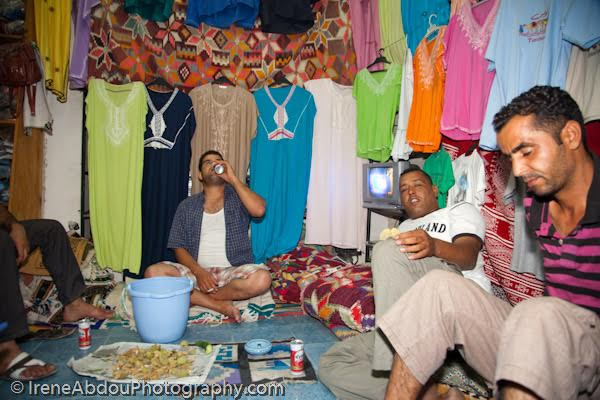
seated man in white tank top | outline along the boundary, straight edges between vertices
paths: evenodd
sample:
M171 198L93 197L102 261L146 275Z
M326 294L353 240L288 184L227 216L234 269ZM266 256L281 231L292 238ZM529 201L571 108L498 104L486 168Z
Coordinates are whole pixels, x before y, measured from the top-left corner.
M204 153L199 160L200 179L203 185L203 191L186 199L180 203L174 217L167 247L174 249L177 263L163 262L150 266L145 273L145 277L168 276L187 276L196 283L191 296L191 304L205 307L231 317L240 322L240 311L233 305L232 300L245 300L262 294L269 290L271 283L271 277L267 267L263 264L254 264L248 231L250 219L263 217L265 210L265 201L237 178L229 163L216 151L211 150ZM223 171L220 175L215 170L215 166L223 166Z

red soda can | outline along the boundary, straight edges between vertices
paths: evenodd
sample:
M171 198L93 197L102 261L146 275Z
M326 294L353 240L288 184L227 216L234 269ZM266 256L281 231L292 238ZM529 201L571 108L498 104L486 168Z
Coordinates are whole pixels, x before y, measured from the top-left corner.
M89 322L85 319L79 321L78 326L79 348L81 350L88 350L91 346L91 333L90 326Z
M304 376L304 358L303 341L299 339L295 339L290 342L290 362L291 360L290 368L292 376Z

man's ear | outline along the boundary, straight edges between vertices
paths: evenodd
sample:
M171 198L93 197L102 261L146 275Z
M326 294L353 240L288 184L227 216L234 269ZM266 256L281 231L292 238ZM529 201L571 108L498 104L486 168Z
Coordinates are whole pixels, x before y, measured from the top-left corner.
M437 200L438 194L439 196L439 191L436 185L433 185L432 188L434 194Z
M560 134L561 141L571 150L575 150L582 146L583 134L580 126L577 122L573 120L569 120L565 125L561 131Z

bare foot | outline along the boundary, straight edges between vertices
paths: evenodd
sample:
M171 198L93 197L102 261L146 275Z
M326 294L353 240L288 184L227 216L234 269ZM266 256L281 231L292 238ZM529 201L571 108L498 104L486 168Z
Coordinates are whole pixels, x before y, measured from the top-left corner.
M237 323L241 323L241 315L239 309L236 308L231 301L221 301L223 304L222 310L219 310L221 313L229 317L234 319Z
M0 371L2 371L0 374L4 374L12 360L22 352L14 340L11 340L6 342L0 343ZM57 368L53 364L47 363L44 365L38 365L28 366L20 372L19 378L23 378L33 379L45 376L54 372Z
M96 307L84 302L80 297L64 307L63 317L64 321L68 322L75 321L88 317L98 320L104 319L112 317L113 312Z
M455 388L451 387L450 387L448 391L441 397L441 399L446 400L464 400L465 397L461 391Z

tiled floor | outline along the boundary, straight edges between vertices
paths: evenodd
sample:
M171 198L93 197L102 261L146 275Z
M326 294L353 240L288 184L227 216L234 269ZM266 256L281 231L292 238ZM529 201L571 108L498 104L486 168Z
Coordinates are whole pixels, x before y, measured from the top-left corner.
M319 357L338 339L318 321L308 316L299 317L284 317L250 323L213 326L205 325L189 327L183 339L190 341L201 340L220 342L244 341L256 338L262 338L270 340L285 339L294 336L303 340L305 344L305 352L317 371ZM37 358L58 365L58 371L55 375L46 379L33 382L37 384L70 384L72 388L77 380L84 386L86 380L91 383L101 383L93 378L82 377L74 373L66 364L71 357L79 358L89 353L79 351L77 335L53 341L34 341L21 344L21 348ZM301 399L311 399L326 400L335 398L327 388L319 382L315 384L285 384L286 392L285 397L278 397L292 400ZM137 333L125 328L113 328L109 330L92 330L92 351L101 345L124 341L140 341ZM68 398L68 396L59 397L50 395L17 395L11 392L11 382L0 381L0 399L31 399ZM139 395L126 397L127 399L150 398ZM105 399L109 396L98 396L89 398ZM25 382L25 394L31 388ZM245 399L256 399L259 397L241 397ZM260 396L261 399L276 398ZM211 398L197 396L196 399ZM83 398L81 395L70 398ZM120 396L110 396L112 399ZM42 388L38 386L38 393ZM168 398L161 395L159 398Z

